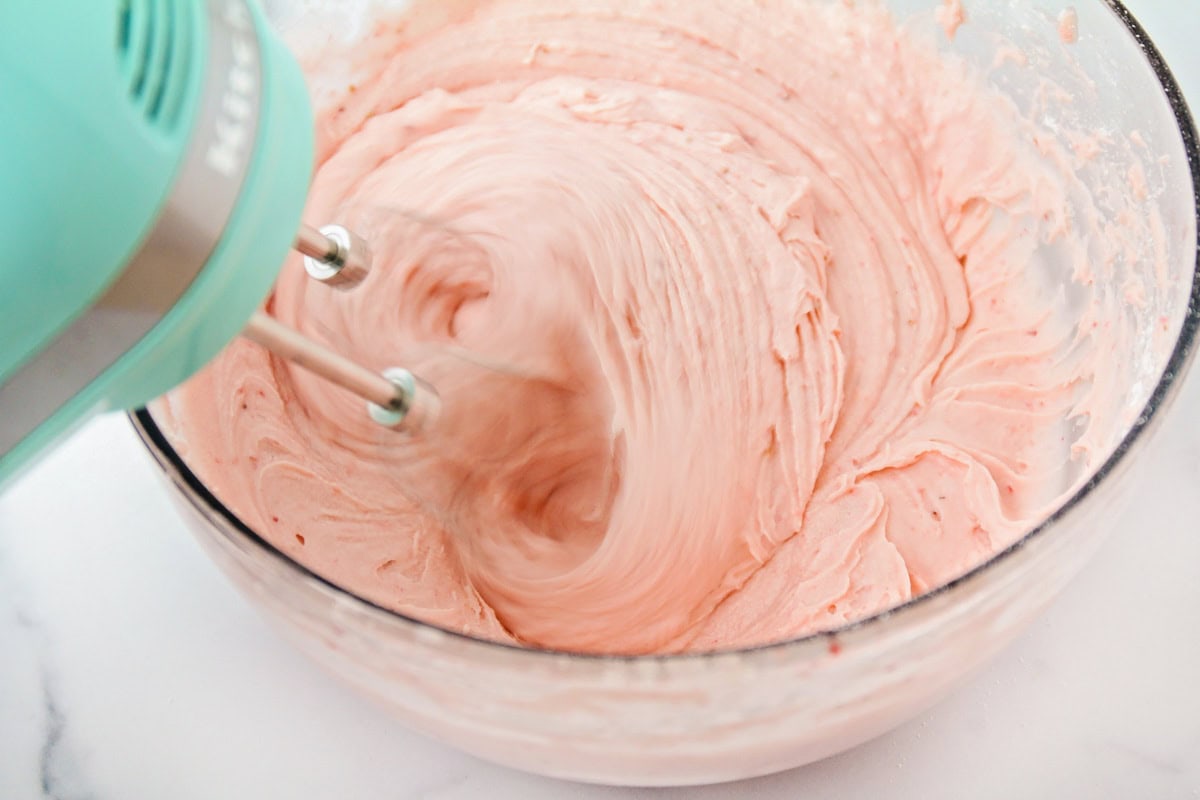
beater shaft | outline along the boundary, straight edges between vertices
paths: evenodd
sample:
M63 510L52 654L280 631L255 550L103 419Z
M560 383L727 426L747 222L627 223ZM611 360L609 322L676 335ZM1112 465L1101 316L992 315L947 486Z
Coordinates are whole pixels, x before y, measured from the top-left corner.
M360 236L340 225L330 224L318 229L302 224L297 232L294 248L304 256L305 269L312 278L339 289L350 289L365 280L370 271L372 256L369 246Z
M381 408L403 413L411 406L412 397L404 387L386 377L367 368L306 337L262 312L255 312L243 331L243 335L278 356L344 388Z
M295 249L302 254L324 263L337 259L339 249L337 242L319 230L310 226L302 224L297 233L295 243Z

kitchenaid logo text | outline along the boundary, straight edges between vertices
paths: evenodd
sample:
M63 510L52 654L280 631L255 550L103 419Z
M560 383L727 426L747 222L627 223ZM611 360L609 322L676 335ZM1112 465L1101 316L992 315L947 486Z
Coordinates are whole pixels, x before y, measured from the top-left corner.
M206 162L215 171L227 177L235 177L243 163L249 143L251 125L255 111L255 97L259 72L258 53L250 14L243 0L228 0L222 16L230 32L230 66L227 72L219 110L214 129L214 138L206 153Z

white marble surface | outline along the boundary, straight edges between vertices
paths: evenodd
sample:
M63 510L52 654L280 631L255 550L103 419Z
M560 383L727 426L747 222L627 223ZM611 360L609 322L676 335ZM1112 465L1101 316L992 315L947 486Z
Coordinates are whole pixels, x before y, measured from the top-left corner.
M0 798L72 800L162 798L614 798L685 794L704 798L963 797L1199 798L1200 788L1200 374L1191 380L1171 420L1150 451L1143 488L1105 549L1043 620L972 684L915 722L846 755L804 769L743 784L666 792L573 786L488 765L410 733L303 661L242 601L186 534L152 477L152 468L122 417L105 418L89 426L0 498ZM1133 0L1131 5L1161 45L1200 108L1200 25L1195 0Z

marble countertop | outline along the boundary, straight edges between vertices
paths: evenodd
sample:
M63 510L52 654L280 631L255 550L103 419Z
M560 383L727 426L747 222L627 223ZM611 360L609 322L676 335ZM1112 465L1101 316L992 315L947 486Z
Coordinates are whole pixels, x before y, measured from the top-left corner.
M630 798L682 795L704 798L969 797L1200 798L1200 373L1196 374L1149 452L1141 489L1103 551L1042 620L972 683L921 718L855 751L803 769L750 782L692 790L644 790L578 786L529 776L486 764L409 732L363 700L329 679L284 643L234 591L186 533L154 479L152 467L123 417L106 417L88 426L0 497L0 798L69 800L227 798ZM1131 0L1130 5L1162 48L1200 109L1200 23L1191 0Z

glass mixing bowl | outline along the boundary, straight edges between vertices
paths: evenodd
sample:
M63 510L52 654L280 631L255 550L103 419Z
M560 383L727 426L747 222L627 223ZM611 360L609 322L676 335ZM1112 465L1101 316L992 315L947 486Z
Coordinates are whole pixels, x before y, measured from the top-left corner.
M1200 170L1194 126L1176 83L1144 31L1117 0L1075 0L1081 40L1070 47L1059 39L1059 3L993 0L969 7L970 21L946 48L973 64L1047 130L1096 129L1099 155L1078 173L1090 187L1126 185L1131 157L1147 166L1148 197L1163 219L1166 274L1155 274L1146 308L1137 310L1143 335L1132 353L1113 355L1128 373L1127 424L1112 432L1112 455L1056 512L1019 542L958 580L890 611L828 633L739 651L655 657L604 657L525 649L471 638L384 609L322 579L259 538L201 484L145 409L131 417L196 536L239 588L301 648L337 676L376 699L413 728L494 762L538 773L593 782L650 785L720 782L784 770L843 751L886 731L927 708L1004 647L1033 620L1096 549L1125 495L1150 435L1169 408L1192 356L1200 313L1196 260L1196 192ZM932 0L888 3L907 24L933 29ZM297 11L347 13L338 3L273 3L274 12L295 20ZM1063 105L1044 103L1047 75L1071 98Z

